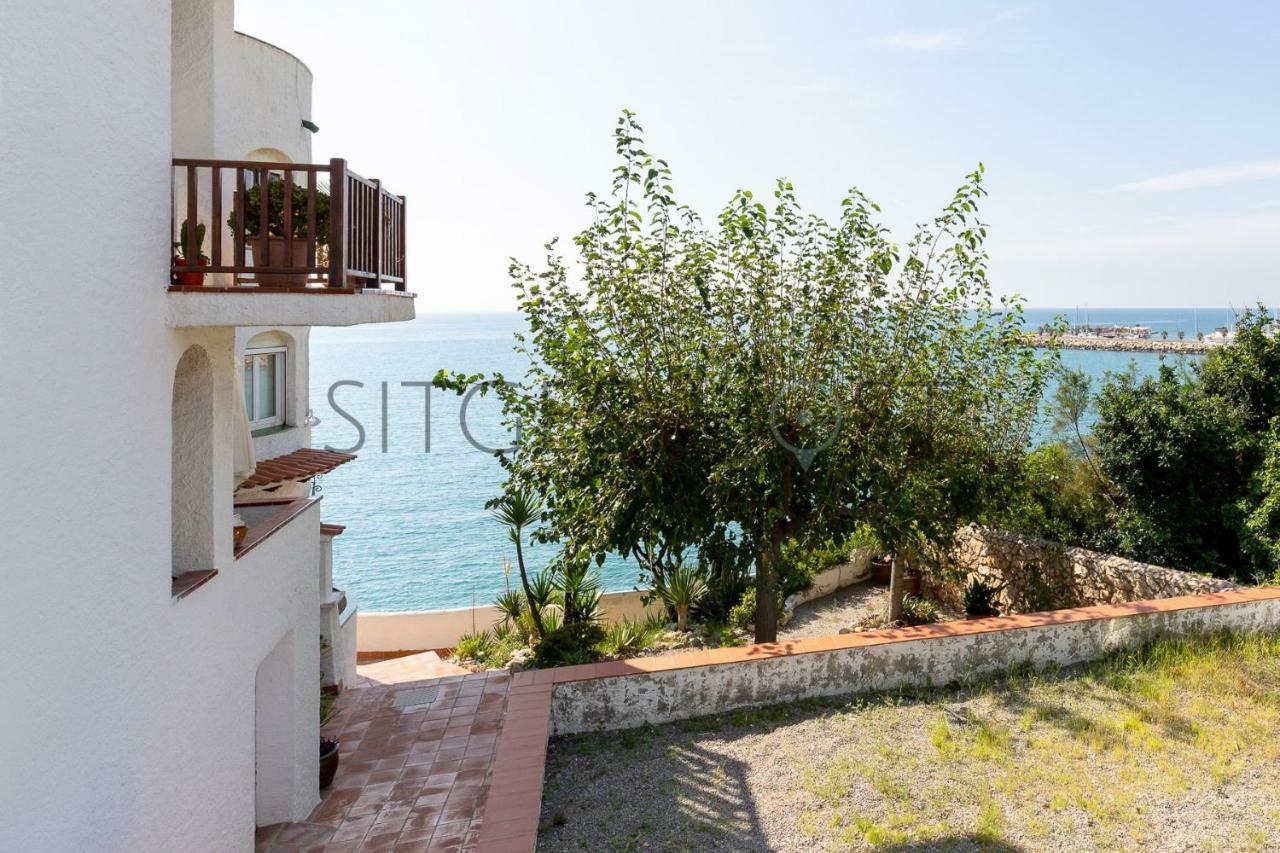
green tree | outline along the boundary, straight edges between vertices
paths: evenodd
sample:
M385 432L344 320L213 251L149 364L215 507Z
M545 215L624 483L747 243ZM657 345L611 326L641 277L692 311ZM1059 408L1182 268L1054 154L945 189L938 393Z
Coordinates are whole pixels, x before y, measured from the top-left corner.
M1233 345L1210 350L1201 364L1186 372L1163 363L1157 376L1139 380L1133 372L1111 378L1098 397L1099 418L1094 429L1099 467L1105 477L1118 488L1122 512L1114 518L1119 549L1139 559L1231 577L1246 578L1275 570L1275 553L1262 545L1269 522L1266 506L1270 489L1267 468L1273 419L1280 415L1280 341L1274 336L1271 315L1262 305L1242 316Z
M977 218L983 170L971 174L944 210L901 250L876 220L878 208L855 188L845 196L837 222L803 212L788 181L778 181L770 204L740 190L710 228L674 198L668 165L645 152L635 116L625 111L614 133L619 160L609 197L587 196L594 222L574 240L580 262L573 271L552 243L541 271L513 261L511 273L529 330L517 343L532 365L521 386L498 384L507 417L522 426L519 450L502 456L510 490L532 489L547 500L546 538L561 542L566 561L600 559L610 550L634 556L645 580L659 587L690 550L748 553L754 561L758 641L775 639L778 561L786 542L848 538L861 522L897 552L922 554L946 542L1022 456L1048 364L1023 336L1020 302L994 299L986 277L985 226ZM440 374L436 384L459 389L474 376Z

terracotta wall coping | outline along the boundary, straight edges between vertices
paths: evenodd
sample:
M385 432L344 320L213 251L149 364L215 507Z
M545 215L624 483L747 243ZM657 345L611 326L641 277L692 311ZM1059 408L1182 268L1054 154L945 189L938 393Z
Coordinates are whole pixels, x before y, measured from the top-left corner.
M1123 617L1280 599L1280 587L1260 587L1163 599L1091 606L1061 610L940 623L908 628L876 630L774 643L692 651L661 657L647 657L522 672L513 677L512 686L551 685L576 681L652 673L728 663L742 662L929 639L980 634L1109 619Z

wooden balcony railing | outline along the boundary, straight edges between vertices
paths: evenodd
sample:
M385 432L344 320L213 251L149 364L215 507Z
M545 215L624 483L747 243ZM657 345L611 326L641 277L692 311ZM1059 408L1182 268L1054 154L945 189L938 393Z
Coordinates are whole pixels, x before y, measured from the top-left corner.
M204 160L177 158L173 159L172 286L185 289L208 286L259 288L323 288L346 292L368 288L406 290L405 225L405 198L384 190L379 179L366 179L348 169L344 159L332 159L328 165Z

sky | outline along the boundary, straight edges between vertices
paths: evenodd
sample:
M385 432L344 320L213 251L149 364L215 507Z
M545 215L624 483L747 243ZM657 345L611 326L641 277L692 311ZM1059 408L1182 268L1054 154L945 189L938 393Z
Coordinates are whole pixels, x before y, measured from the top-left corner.
M313 71L314 160L345 156L353 170L407 196L409 274L420 312L507 311L516 307L506 272L510 256L537 263L549 238L569 239L589 222L583 195L609 188L615 118L623 107L637 112L650 152L671 162L677 196L710 220L740 186L768 194L778 176L791 179L805 208L833 218L848 187L857 186L878 202L897 242L907 243L914 224L936 215L975 164L985 163L991 279L998 292L1020 294L1030 307L1183 307L1280 303L1280 9L1278 3L699 2L410 2L406 0L238 0L236 27L301 57Z

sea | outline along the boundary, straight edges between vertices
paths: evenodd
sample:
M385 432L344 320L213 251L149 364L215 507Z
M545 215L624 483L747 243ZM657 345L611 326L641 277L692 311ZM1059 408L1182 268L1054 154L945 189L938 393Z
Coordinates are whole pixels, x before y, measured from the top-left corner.
M316 480L324 521L347 526L334 545L335 583L353 594L362 609L371 612L430 610L488 604L512 582L513 549L504 529L484 507L499 492L504 474L492 454L482 449L509 446L512 438L502 429L499 405L493 395L464 397L426 387L439 369L519 378L525 362L513 349L513 335L522 323L519 314L505 313L422 315L412 322L344 328L316 328L311 336L309 381L314 418L312 446L356 451L359 458ZM1180 330L1188 337L1233 323L1231 308L1119 309L1073 308L1025 310L1029 330L1064 315L1070 323L1144 325L1175 338ZM1132 362L1143 375L1156 372L1162 357L1155 354L1067 349L1061 360L1101 381L1107 372L1124 370ZM602 585L608 591L634 588L637 582L635 563L613 556L600 569ZM526 552L530 569L541 568L553 555L553 546L533 546ZM1035 438L1044 439L1047 425L1039 423ZM1175 363L1197 357L1165 357Z

